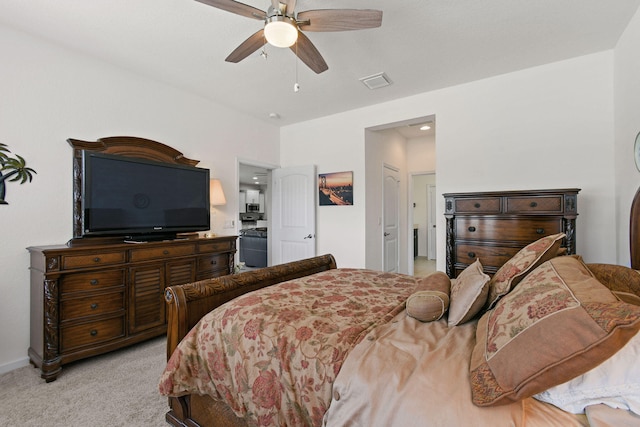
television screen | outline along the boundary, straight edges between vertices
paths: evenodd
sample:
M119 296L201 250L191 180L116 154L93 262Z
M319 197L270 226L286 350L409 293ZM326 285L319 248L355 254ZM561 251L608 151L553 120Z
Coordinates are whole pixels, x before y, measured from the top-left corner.
M210 226L209 187L209 170L190 166L164 163L135 158L88 151L83 151L82 156L83 166L82 187L82 222L83 236L103 235L144 236L170 236L176 233L208 230Z

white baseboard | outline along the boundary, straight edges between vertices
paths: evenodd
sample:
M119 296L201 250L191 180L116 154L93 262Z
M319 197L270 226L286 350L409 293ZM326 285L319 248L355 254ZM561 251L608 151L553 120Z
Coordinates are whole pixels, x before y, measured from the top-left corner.
M25 358L19 359L13 362L12 362L5 364L0 365L0 375L25 366L29 365L29 359L30 358L26 357Z

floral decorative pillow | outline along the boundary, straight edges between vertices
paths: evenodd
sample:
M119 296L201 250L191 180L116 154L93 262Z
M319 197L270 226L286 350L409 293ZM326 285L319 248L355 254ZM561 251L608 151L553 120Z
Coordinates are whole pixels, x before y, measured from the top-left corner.
M622 348L640 329L640 307L619 301L610 290L598 281L582 262L573 257L556 257L544 263L525 277L515 289L498 301L494 309L484 314L477 324L476 344L473 350L470 365L470 378L473 403L479 406L488 406L505 404L523 399L579 376L598 365Z
M490 277L483 272L483 267L478 258L474 263L465 268L451 284L450 305L449 309L448 322L449 327L455 326L466 322L472 319L482 308L485 305L488 292L488 285Z
M450 281L449 277L443 272L435 272L420 280L415 292L408 297L406 304L406 311L407 315L423 322L439 320L444 314L449 307Z
M561 242L565 235L563 232L558 234L546 236L524 247L498 270L489 283L489 295L487 300L489 309L493 307L498 300L509 292L525 277L528 272L533 270L542 263L556 256L560 247Z

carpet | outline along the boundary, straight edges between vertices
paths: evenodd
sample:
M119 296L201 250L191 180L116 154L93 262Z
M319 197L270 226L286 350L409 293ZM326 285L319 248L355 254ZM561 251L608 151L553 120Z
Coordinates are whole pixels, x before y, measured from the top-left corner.
M73 426L141 426L166 426L165 415L168 409L167 399L159 394L157 384L166 362L165 350L166 338L162 336L121 350L64 365L61 373L55 381L48 383L41 379L39 370L30 365L0 375L0 426Z

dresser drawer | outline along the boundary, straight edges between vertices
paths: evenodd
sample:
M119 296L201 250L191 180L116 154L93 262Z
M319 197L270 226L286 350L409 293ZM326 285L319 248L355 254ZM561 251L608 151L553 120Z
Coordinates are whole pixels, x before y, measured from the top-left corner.
M97 252L92 254L74 255L63 255L62 257L61 264L63 269L69 269L101 266L112 265L125 262L125 251L120 251L118 252Z
M124 287L125 279L125 273L123 269L113 269L111 270L103 270L85 273L76 273L63 275L60 280L60 290L61 294L84 291L90 291L114 287Z
M227 240L225 241L221 241L217 242L215 241L198 244L198 249L200 253L209 252L214 252L231 251L235 250L235 241L231 240Z
M119 316L114 318L95 321L61 328L60 337L61 352L66 352L79 347L100 343L125 336L125 329L124 316Z
M550 196L511 197L506 197L506 205L505 212L508 213L556 213L561 214L563 211L563 195L552 195Z
M61 300L60 305L60 318L61 322L77 319L88 316L94 316L109 313L113 313L125 309L124 296L124 289L123 291L104 294L90 295L85 297L66 299Z
M455 250L457 263L472 264L478 257L483 267L499 267L514 256L521 248L494 246L485 246L470 244L464 244L456 244Z
M186 244L184 245L160 246L151 248L135 249L131 249L131 262L159 259L171 258L191 255L195 253L195 244Z
M455 209L456 213L481 213L485 214L492 213L501 213L501 199L498 197L488 197L486 198L472 198L455 200Z
M223 275L227 274L229 266L229 255L225 253L223 254L215 254L203 256L198 257L197 262L197 274L199 278L202 277L206 278L211 277L213 272L224 270Z
M547 235L559 233L563 230L562 225L562 218L547 217L541 218L506 218L458 217L455 221L455 228L456 238L464 240L497 241L512 241L529 243Z

